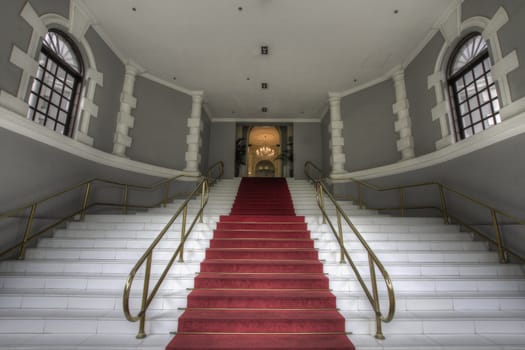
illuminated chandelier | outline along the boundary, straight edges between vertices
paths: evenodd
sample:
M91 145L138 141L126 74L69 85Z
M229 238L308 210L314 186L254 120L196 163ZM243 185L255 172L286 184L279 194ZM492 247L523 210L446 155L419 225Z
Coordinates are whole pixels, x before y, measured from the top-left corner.
M265 137L265 141L263 146L259 146L256 150L255 152L257 156L266 158L273 157L275 154L275 150L267 145L266 142L266 135Z

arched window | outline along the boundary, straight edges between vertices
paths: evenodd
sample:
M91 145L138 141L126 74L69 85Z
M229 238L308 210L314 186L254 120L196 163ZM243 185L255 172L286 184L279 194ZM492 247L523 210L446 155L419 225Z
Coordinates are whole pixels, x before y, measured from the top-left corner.
M451 57L448 70L448 82L455 118L457 137L461 139L467 138L501 122L500 109L496 87L491 74L491 63L486 42L479 33L473 33L465 38L458 46Z
M53 130L65 135L71 135L74 123L74 117L79 99L78 97L83 76L83 66L78 51L72 42L65 35L58 31L53 30L48 32L43 40L39 61L39 66L31 88L29 99L29 107L28 118Z

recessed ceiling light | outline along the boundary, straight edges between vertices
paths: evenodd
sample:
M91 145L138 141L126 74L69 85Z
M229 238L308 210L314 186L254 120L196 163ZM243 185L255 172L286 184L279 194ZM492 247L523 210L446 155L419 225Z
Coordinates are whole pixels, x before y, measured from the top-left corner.
M249 81L250 79L250 77L247 77L246 80Z
M394 11L394 14L398 14L399 12L398 8L397 10L396 8Z
M355 83L359 81L356 79L353 80L354 84Z
M264 89L268 89L268 83L264 82L262 83L261 84L261 88Z
M263 112L267 112L268 110L268 108L266 107L262 107L261 111Z
M242 11L243 9L242 5L241 7L240 5L238 8L238 11Z
M174 76L173 79L174 80L178 79Z
M269 54L269 50L268 46L261 46L261 55L267 55Z
M133 7L132 9L135 13L137 11L136 7Z

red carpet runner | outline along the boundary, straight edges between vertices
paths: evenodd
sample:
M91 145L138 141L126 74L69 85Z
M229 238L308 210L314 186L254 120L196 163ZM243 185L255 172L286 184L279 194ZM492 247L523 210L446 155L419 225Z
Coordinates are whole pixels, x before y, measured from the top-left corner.
M179 318L177 334L166 349L170 350L195 349L227 349L232 350L261 349L338 349L353 350L354 347L345 334L345 320L336 309L336 298L329 290L329 284L303 217L296 216L286 180L282 178L243 178L230 214L220 218L204 260L201 264L201 272L195 280L195 288L188 296L187 310Z

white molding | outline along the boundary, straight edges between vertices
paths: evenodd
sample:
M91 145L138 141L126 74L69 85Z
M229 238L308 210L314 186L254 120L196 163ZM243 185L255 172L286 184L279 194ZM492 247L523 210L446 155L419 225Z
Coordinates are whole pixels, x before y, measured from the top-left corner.
M231 123L235 122L244 123L262 123L273 124L294 123L320 123L321 121L320 119L308 118L291 118L279 119L257 118L215 118L210 121L216 123Z
M343 98L376 85L388 80L391 79L394 72L399 69L399 65L391 69L384 74L377 78L367 82L360 85L343 91L339 93L338 93L342 99Z
M140 76L172 89L181 92L190 96L192 96L192 95L194 91L191 90L172 83L153 75L147 72L143 72L145 73L140 74Z
M460 36L461 30L461 3L459 3L452 10L441 23L439 27L441 33L444 38L447 45L451 45L455 39Z
M103 27L96 23L92 23L91 26L93 29L108 46L111 50L119 59L122 63L125 63L128 59L122 52L114 43L107 34L103 28Z
M81 1L77 0L70 0L69 23L69 31L77 38L82 38L93 23L95 23L94 16L90 12L86 6Z
M192 176L197 174L157 166L120 157L96 149L57 133L29 120L24 117L5 108L0 107L0 127L26 137L33 140L50 146L78 157L103 165L123 170L152 176L168 178L180 175L185 175Z
M0 90L0 106L5 108L11 111L21 115L26 115L29 107L27 103L19 98L3 90Z
M210 121L210 123L213 118L211 111L207 103L206 102L205 100L203 104L202 103L202 108L203 108L207 116L209 121Z
M10 62L24 71L30 76L34 76L38 68L38 62L30 55L19 48L18 46L14 45L11 52L10 58Z
M45 24L42 20L38 15L31 5L28 0L25 5L20 14L21 17L29 24L30 24L33 29L40 37L44 37L48 30Z
M348 182L352 178L363 180L395 175L417 170L441 164L506 140L517 135L525 134L525 112L522 113L509 119L482 132L447 147L431 153L404 161L383 166L369 169L352 172L348 172L344 174L331 175L331 179L335 182Z
M507 13L505 9L501 6L500 6L497 11L494 15L489 21L484 29L482 34L485 39L487 39L498 32L501 28L504 25L508 22L509 18Z
M525 112L525 97L523 97L517 100L516 100L512 103L511 104L504 107L500 110L500 115L501 113L502 120L505 120Z

